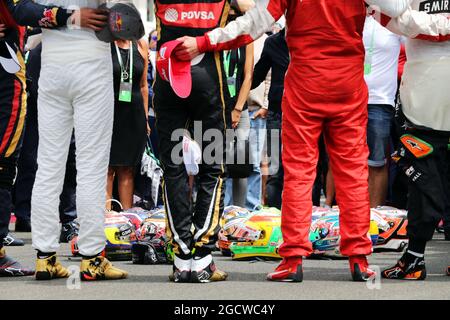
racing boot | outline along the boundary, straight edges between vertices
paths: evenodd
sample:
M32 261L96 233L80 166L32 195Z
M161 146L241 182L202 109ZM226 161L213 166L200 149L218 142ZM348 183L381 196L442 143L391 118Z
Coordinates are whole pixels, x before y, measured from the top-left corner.
M83 258L81 263L80 272L80 279L83 281L108 280L114 280L127 278L128 274L126 271L114 267L110 261L104 257L100 255L90 258Z
M267 280L271 281L286 282L303 282L303 276L302 257L288 257L283 259L274 272L267 274Z
M382 277L388 279L394 279L417 280L424 280L426 277L426 271L424 258L416 256L406 251L400 259L395 266L386 269L382 271Z
M6 246L24 246L25 244L23 240L16 238L12 237L9 233L4 239L3 237L3 245Z
M181 257L175 254L174 256L173 267L173 271L169 276L169 280L173 282L186 283L191 282L191 274L192 258L191 256Z
M447 268L446 272L447 276L450 276L450 264Z
M59 242L62 243L69 243L74 237L78 236L79 226L75 221L70 221L70 222L62 224Z
M212 256L210 252L197 249L192 260L191 273L191 283L206 283L220 281L225 281L229 275L227 273L218 269L215 264Z
M25 276L30 276L35 274L34 270L29 269L22 266L21 264L10 257L7 256L4 248L0 248L0 277L4 277Z
M376 274L374 271L368 268L368 264L366 256L362 255L356 255L358 256L353 256L349 257L349 263L352 276L352 280L358 282L362 282L367 281L373 278Z
M56 253L44 258L37 258L36 265L36 271L35 276L36 280L49 280L57 278L66 278L70 276L70 272L66 268L61 265L56 256Z

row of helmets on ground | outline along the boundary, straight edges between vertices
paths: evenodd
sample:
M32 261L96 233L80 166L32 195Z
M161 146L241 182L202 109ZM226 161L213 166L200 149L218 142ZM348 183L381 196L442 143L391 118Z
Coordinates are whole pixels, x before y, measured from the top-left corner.
M281 212L274 208L265 208L252 212L246 209L232 206L225 209L221 222L222 226L219 236L218 244L222 253L235 259L264 258L279 258L278 249L282 242L281 221ZM385 206L371 209L371 217L368 235L372 242L374 251L401 251L406 247L408 240L406 235L407 217L407 211ZM313 256L342 257L339 251L340 236L339 219L339 207L328 208L312 207L312 219L309 236L313 249Z
M167 238L166 231L165 211L161 206L152 210L146 210L139 207L135 207L127 210L118 212L113 210L106 211L104 228L106 239L105 249L103 253L107 258L113 261L128 261L132 260L133 264L160 264L171 263L173 260L173 254L171 245ZM75 237L70 241L72 254L76 257L79 253L77 243L79 238Z
M105 256L112 260L131 260L136 264L158 264L171 263L173 259L172 247L166 234L165 210L161 207L149 211L137 207L121 212L107 211L105 215L105 233L106 239ZM221 227L217 246L224 256L231 256L234 260L257 259L279 259L278 249L283 240L281 229L281 212L275 208L263 208L259 210L252 211L236 206L228 206L224 210L220 223ZM372 242L374 251L402 251L409 242L406 235L407 217L407 211L385 206L371 209L371 215L370 228L368 234ZM328 208L312 207L312 220L309 237L313 247L313 256L341 257L339 250L340 235L338 207ZM78 255L77 237L71 240L72 255Z

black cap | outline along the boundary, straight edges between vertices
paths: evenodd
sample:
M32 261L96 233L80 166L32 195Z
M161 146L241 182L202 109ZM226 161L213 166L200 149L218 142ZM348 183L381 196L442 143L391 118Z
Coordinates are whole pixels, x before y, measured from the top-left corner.
M104 29L95 33L99 40L106 42L112 42L116 40L139 40L144 36L145 32L144 26L139 12L135 6L131 3L114 3L110 8L107 4L102 4L99 9L105 8L109 11L108 16L108 22Z

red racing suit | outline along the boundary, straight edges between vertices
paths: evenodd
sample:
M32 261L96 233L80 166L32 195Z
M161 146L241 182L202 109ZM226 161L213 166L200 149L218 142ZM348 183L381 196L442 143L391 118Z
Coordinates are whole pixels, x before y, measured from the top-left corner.
M336 197L340 207L340 251L346 256L371 254L371 243L368 237L370 218L368 187L368 148L366 144L366 130L368 93L363 74L364 50L362 35L366 12L365 1L358 0L259 0L253 9L224 28L216 29L196 39L200 52L235 48L256 39L285 13L287 28L286 38L292 59L285 78L285 92L282 104L282 124L283 162L285 174L282 208L282 229L284 242L278 251L282 257L307 256L313 251L308 237L311 220L312 197L311 193L316 173L319 135L324 134L336 187ZM409 0L367 0L368 4L376 5L390 17L396 17L406 10Z

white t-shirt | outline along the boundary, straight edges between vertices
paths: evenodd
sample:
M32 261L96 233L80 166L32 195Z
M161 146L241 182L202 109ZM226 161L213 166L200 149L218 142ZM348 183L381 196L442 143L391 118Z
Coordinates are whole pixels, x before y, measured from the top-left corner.
M398 60L402 41L402 37L391 32L379 24L372 16L366 18L363 36L364 45L366 50L366 63L371 63L371 72L365 75L365 80L369 89L369 104L385 104L394 106L395 97L397 89L398 65Z

